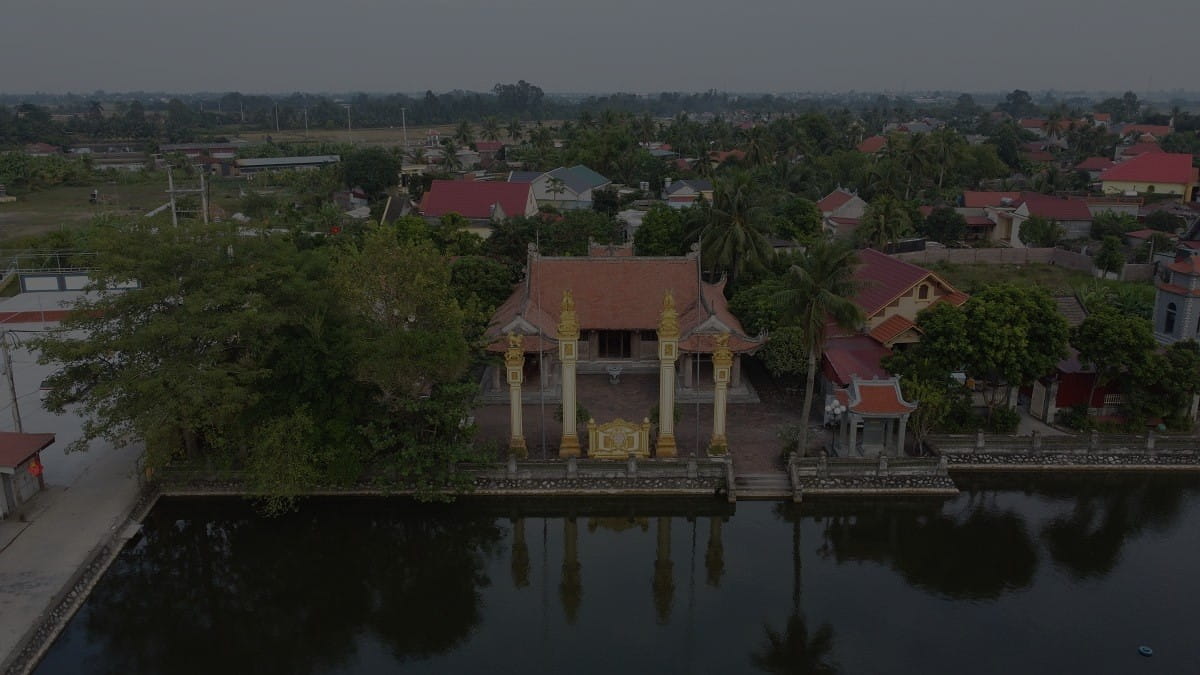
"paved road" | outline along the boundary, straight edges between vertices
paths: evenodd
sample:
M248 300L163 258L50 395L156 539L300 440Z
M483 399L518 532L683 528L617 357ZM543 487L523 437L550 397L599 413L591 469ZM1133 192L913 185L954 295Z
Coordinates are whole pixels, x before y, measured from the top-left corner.
M123 519L137 498L136 466L141 450L135 446L119 450L94 442L88 451L66 454L65 446L81 436L81 420L76 414L53 415L41 407L40 384L54 368L37 364L34 355L21 348L13 350L14 372L20 412L25 432L55 432L57 442L42 453L47 490L39 494L26 509L27 523L14 520L0 521L0 664L7 659L18 641L33 626L93 551ZM0 387L0 430L14 429L7 385ZM5 325L13 329L40 330L45 326L41 324ZM8 303L2 303L0 313L8 309ZM23 340L31 335L17 332Z

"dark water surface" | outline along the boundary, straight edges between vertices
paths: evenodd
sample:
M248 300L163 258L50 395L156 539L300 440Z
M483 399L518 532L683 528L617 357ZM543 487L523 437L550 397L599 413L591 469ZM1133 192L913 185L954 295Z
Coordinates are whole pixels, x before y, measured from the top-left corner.
M142 535L123 552L40 666L36 673L568 673L1200 673L1200 476L1090 476L1075 478L981 478L950 501L779 504L745 502L733 509L718 501L464 501L439 507L387 500L311 501L285 517L263 520L241 501L163 500L147 520ZM1139 644L1155 648L1152 659L1137 655Z

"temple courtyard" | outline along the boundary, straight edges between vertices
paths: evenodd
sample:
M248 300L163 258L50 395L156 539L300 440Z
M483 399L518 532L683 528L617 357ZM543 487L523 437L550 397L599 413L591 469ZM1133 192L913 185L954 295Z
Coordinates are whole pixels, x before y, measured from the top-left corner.
M785 391L757 367L746 367L745 372L758 396L759 403L728 403L727 436L736 472L741 473L758 473L783 469L782 451L784 444L780 432L799 423L803 391ZM632 422L642 422L658 402L658 374L624 374L615 379L603 374L582 374L577 376L578 401L599 424L619 418ZM539 403L535 380L526 389L523 408L524 431L530 459L557 459L562 423L556 419L559 403L548 398L544 405ZM710 394L708 402L681 401L677 405L679 416L675 430L678 453L680 458L704 457L712 434L713 408L711 401L711 379L709 375L707 388ZM492 447L501 458L506 455L509 435L509 408L507 402L479 405L473 412L481 446ZM831 432L822 430L819 419L812 423L811 442L814 447L826 441ZM586 445L586 428L580 424L580 440Z

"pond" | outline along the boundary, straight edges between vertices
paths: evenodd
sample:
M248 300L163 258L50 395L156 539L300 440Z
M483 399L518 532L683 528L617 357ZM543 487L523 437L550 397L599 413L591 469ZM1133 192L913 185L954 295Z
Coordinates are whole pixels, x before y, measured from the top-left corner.
M424 505L398 500L311 500L283 517L261 518L241 500L164 500L149 514L141 535L124 550L37 669L36 673L515 673L1131 673L1197 672L1200 660L1195 601L1200 595L1200 476L1085 476L1069 478L978 477L953 500L780 503L661 500L464 500L448 505ZM1154 648L1150 659L1137 654L1142 644Z

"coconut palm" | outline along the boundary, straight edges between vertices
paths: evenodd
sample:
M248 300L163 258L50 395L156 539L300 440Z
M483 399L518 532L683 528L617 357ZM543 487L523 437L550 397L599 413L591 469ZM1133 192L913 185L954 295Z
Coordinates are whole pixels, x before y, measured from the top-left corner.
M790 268L784 279L785 287L776 297L788 325L798 327L802 332L807 358L806 382L799 436L799 451L803 454L807 449L809 422L813 402L817 357L823 350L829 321L848 330L857 329L863 320L862 311L852 299L858 289L852 272L857 260L855 252L848 244L820 239L807 248Z
M744 272L762 268L773 255L773 251L766 237L768 214L765 209L755 204L755 184L750 174L744 171L735 171L722 178L714 185L713 204L708 210L708 219L689 234L689 238L700 240L704 258L710 268L728 272L730 287L736 287L737 278Z
M566 190L565 182L560 178L551 176L548 181L547 190L553 197L554 202L556 206L560 206L561 196Z
M490 116L485 118L481 124L481 135L485 140L494 141L499 141L500 126L495 117Z
M464 146L470 145L474 140L474 135L472 126L469 121L463 120L457 126L453 136L454 140Z
M408 151L408 159L414 164L422 165L428 163L428 159L425 148L422 146L416 146Z
M505 130L510 140L515 143L519 143L524 136L522 126L520 120L514 117L510 121L506 127Z
M766 128L761 126L754 126L744 132L745 139L744 146L746 154L746 161L752 166L761 166L770 162L773 156L772 143Z
M905 205L893 197L884 195L876 198L866 209L857 231L858 240L865 245L882 251L891 243L899 239L910 231L913 221Z
M461 168L461 160L458 156L459 147L453 138L448 138L442 140L443 165L447 172L452 172Z

